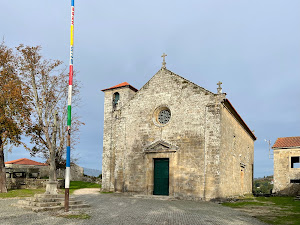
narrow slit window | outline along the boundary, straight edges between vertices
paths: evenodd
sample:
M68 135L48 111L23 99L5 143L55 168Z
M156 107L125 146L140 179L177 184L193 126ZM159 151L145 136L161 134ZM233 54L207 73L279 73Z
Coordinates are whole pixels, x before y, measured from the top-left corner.
M120 97L119 93L117 92L115 92L113 96L113 107L115 108L118 104Z
M300 157L298 156L296 157L291 157L291 168L300 168Z

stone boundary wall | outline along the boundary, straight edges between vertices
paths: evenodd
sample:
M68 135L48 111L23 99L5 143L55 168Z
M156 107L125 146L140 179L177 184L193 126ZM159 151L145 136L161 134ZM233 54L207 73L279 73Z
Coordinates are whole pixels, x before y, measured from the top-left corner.
M6 181L7 189L36 189L45 188L46 186L46 181L47 183L48 179L37 179L19 178L6 178ZM64 180L58 180L58 186L59 188L63 188L64 186Z

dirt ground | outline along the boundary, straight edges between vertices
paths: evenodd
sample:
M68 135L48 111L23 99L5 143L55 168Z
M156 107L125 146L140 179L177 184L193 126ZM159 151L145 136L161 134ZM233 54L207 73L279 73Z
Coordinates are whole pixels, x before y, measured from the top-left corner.
M100 189L98 188L82 188L84 189L79 189L74 191L73 194L74 195L82 195L91 194L95 195L100 194Z

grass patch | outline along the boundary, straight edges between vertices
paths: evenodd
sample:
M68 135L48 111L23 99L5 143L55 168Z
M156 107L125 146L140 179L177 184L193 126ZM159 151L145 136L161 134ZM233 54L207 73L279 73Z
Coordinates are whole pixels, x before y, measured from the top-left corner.
M101 192L99 193L106 194L110 194L114 192Z
M45 189L16 189L14 190L8 190L8 192L6 193L0 193L0 199L5 198L15 198L32 197L36 194L41 194L45 193ZM71 181L70 184L70 188L69 190L71 195L76 189L86 188L99 188L99 192L100 190L101 185L99 184L87 182L77 181ZM64 193L64 189L62 189L58 192L62 194Z
M258 219L264 222L271 224L278 225L283 225L281 224L288 225L299 225L300 223L300 216L298 215L289 215L273 217L274 216L269 216L265 215L267 216L257 216Z
M94 183L79 181L70 181L70 189L74 189L89 188L99 188L102 186L99 184Z
M90 215L83 213L82 214L64 215L60 215L57 217L61 217L69 219L90 219L91 217Z
M236 208L248 206L262 206L266 205L266 204L262 202L248 201L244 201L242 202L237 202L231 203L227 202L222 204L222 205L227 206L234 208Z
M36 194L41 194L45 192L45 189L18 189L14 190L8 190L8 192L6 193L0 193L0 198L9 198L26 197L31 197L35 195Z
M244 199L241 201L230 203L228 202L221 205L227 206L238 209L244 211L266 223L282 225L285 224L296 225L300 225L300 201L294 201L294 197L255 197L251 199Z
M70 181L70 186L69 190L70 194L73 194L74 191L79 189L86 188L99 188L99 192L100 191L101 185L99 184L87 182L79 181Z

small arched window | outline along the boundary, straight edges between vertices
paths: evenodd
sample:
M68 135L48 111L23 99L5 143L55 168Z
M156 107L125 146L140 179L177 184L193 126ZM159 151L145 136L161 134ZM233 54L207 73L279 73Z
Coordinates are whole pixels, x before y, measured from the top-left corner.
M113 96L113 107L115 108L117 105L120 98L120 96L118 92L115 92Z

